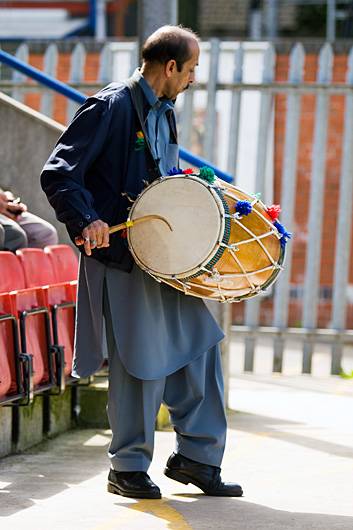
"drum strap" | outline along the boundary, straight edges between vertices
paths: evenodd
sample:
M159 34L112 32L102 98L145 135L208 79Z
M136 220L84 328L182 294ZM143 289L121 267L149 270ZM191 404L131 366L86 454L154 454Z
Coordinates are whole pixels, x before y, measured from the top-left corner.
M151 157L154 162L154 167L157 173L156 178L162 176L159 167L157 160L153 156L151 147L147 131L144 117L143 113L144 101L144 97L141 89L137 81L131 78L130 78L125 81L125 85L129 88L133 105L137 114L140 124L145 140L147 146Z
M125 81L125 85L129 88L133 104L139 120L145 139L150 154L154 163L158 175L156 178L162 175L161 174L157 160L154 159L146 127L145 120L143 113L144 103L144 98L143 93L139 84L135 79L130 78ZM173 139L174 143L178 144L177 135L177 131L174 112L172 110L167 113L167 118Z

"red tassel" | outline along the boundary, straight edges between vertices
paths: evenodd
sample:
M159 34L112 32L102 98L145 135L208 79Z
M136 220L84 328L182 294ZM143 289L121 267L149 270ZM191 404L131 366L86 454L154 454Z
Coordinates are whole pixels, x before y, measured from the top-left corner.
M280 205L276 204L274 204L266 208L266 211L272 220L272 221L276 221L278 219L280 212L281 214L281 209Z
M192 168L188 168L184 170L181 172L184 174L190 174L194 173L194 170Z
M127 237L127 229L123 229L120 234L120 237L124 239L128 238Z

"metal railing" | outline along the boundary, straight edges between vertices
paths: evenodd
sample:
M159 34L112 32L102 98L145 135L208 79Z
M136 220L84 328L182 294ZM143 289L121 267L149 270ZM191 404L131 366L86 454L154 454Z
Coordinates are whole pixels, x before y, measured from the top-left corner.
M333 49L326 43L320 51L316 80L309 83L304 81L305 50L301 44L295 45L290 53L287 80L278 82L275 75L276 53L272 44L244 44L223 42L214 39L203 44L200 65L206 64L197 85L185 93L177 108L181 127L180 136L181 144L198 148L201 157L196 157L186 150L181 150L181 157L192 165L199 166L210 160L218 175L228 180L234 175L235 183L252 192L260 192L268 204L274 196L282 205L281 221L294 235L293 242L287 245L286 266L274 288L264 297L260 296L246 302L242 325L233 327L234 333L243 335L245 342L245 370L253 371L256 341L268 335L273 339L273 371L281 372L287 339L293 337L302 344L303 354L302 371L310 374L315 344L330 343L332 351L331 373L340 373L344 344L353 344L352 332L346 329L347 311L352 304L349 294L352 267L350 251L352 237L353 149L353 50L349 52L345 82L333 81ZM325 212L326 155L328 146L328 119L333 96L339 96L343 101L341 118L344 123L343 130L337 130L339 148L335 159L340 169L340 177L329 184L339 196L338 202L329 213L335 232L335 241L329 249L333 277L332 294L327 300L332 305L327 329L319 329L318 324L322 301L320 297L320 271L324 266L322 260L322 248L323 230L329 220ZM115 60L118 52L129 56L126 73L130 73L136 67L136 47L134 43L110 43L101 48L97 86L102 86L114 78L122 78L122 61ZM94 82L84 83L85 48L78 43L72 51L69 83L78 88L93 86ZM296 203L300 201L303 181L297 181L301 168L298 161L304 155L310 158L310 169L307 178L311 186L308 205L303 207L303 218L308 217L308 222L297 216ZM305 154L299 140L303 127L303 99L314 95L310 110L312 118L313 132L309 153ZM12 94L22 97L28 71L18 70L17 77L10 80L0 79ZM294 289L302 290L300 320L294 328L290 312ZM305 266L300 270L294 267L293 255L299 240L305 243ZM45 53L45 70L55 76L55 44L50 44ZM277 98L285 98L285 110L281 111L284 124L284 134L276 133L274 122L280 114ZM265 303L270 304L271 317L267 328L261 322L261 309ZM281 146L283 153L281 167L273 169L273 160ZM51 95L47 93L41 107L51 116ZM15 55L24 57L28 51L22 46ZM257 52L255 70L249 71ZM85 98L79 91L73 89L73 93ZM4 52L0 51L0 61L4 60Z
M21 74L29 77L44 86L64 96L75 103L81 104L86 100L87 96L74 88L39 70L27 64L23 61L0 49L0 62L7 65ZM214 169L219 177L229 182L232 182L232 176L219 168L206 159L194 155L189 151L181 147L180 150L180 157L185 161L198 167L206 165ZM17 92L19 90L19 86L13 85L12 88L16 88ZM52 46L51 50L55 50ZM48 102L45 106L48 107ZM30 89L34 90L31 86Z

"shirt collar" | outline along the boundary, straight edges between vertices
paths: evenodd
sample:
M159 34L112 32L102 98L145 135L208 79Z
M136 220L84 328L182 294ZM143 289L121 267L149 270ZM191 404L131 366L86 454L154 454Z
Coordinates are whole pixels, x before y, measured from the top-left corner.
M148 102L151 107L157 109L163 106L163 107L173 109L174 107L172 100L164 98L158 98L153 90L149 84L145 79L141 73L138 67L133 74L133 79L137 81L141 87L144 94Z

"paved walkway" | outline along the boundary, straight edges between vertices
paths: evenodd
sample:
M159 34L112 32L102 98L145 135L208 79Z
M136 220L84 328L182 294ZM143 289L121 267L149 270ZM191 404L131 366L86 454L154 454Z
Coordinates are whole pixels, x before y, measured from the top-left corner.
M232 379L231 406L237 410L229 413L229 428L223 475L225 479L238 481L244 486L245 496L240 499L212 498L203 496L194 486L185 486L167 479L162 473L164 463L173 449L173 432L159 432L156 436L156 455L150 470L151 477L161 486L164 499L135 501L106 493L108 431L72 431L21 455L8 457L0 461L0 529L5 530L78 530L154 529L193 530L213 529L266 530L298 529L303 530L353 530L353 382L337 379L314 379L310 377L239 376Z

